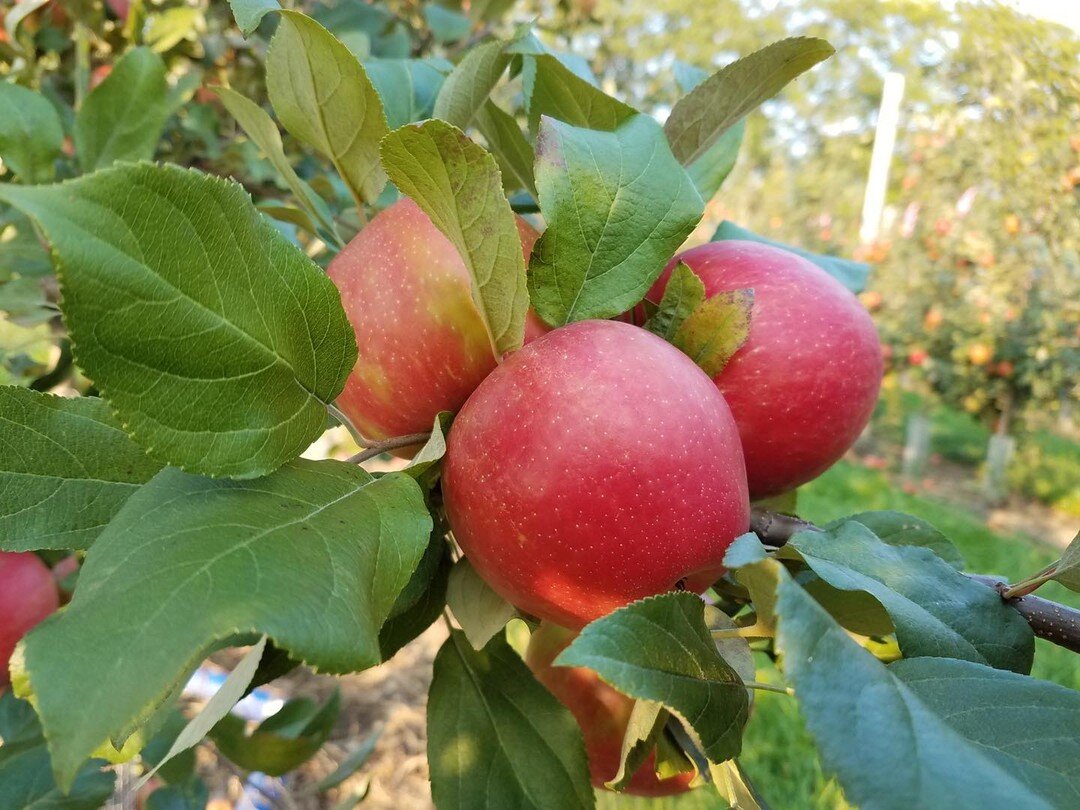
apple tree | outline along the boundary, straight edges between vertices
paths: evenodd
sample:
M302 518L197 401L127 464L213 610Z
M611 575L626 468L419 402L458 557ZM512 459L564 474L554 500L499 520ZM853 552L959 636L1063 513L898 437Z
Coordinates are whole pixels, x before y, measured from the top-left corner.
M856 298L866 267L768 242L729 222L709 245L679 252L731 169L746 115L834 52L821 38L782 38L692 81L664 124L601 89L582 61L552 50L530 25L503 25L509 3L365 7L376 23L344 17L345 3L285 9L272 0L231 0L232 14L264 76L245 85L208 88L277 173L285 194L259 206L235 179L153 157L176 95L151 47L131 48L65 120L32 80L0 83L3 214L19 225L16 258L58 289L45 322L70 344L68 364L8 378L0 393L0 634L12 687L0 700L0 798L14 806L98 807L113 789L107 764L137 760L165 781L158 802L206 804L189 750L206 738L241 768L279 774L306 761L326 739L339 707L295 700L253 730L228 712L247 691L296 667L343 675L379 666L435 622L447 626L428 695L427 738L432 797L439 808L592 808L597 789L655 796L714 789L734 808L761 806L738 760L757 691L778 691L797 701L823 762L853 804L871 807L1071 807L1079 790L1080 695L1030 675L1038 638L1080 650L1080 614L1031 594L1048 580L1078 589L1076 548L1014 585L967 573L957 549L930 524L895 512L863 512L821 527L799 520L796 489L839 459L868 421L883 373L877 331ZM177 716L176 700L189 676L210 653L246 649L224 686L195 718ZM361 449L347 460L300 456L333 425L345 425ZM65 607L44 564L74 555L78 580ZM393 472L369 472L362 463L385 452L402 458ZM783 681L758 679L761 656L777 662ZM117 20L147 9L135 3L109 5ZM445 65L418 58L433 43L444 47ZM506 626L527 626L528 643L511 645ZM304 156L292 161L281 130Z

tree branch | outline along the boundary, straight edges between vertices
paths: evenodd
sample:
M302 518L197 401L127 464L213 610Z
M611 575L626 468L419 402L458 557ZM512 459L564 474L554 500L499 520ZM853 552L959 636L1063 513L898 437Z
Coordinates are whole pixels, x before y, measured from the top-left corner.
M996 577L974 574L966 574L972 579L996 590L1005 602L1015 609L1028 623L1036 636L1074 652L1080 653L1080 611L1070 607L1037 596L1027 595L1017 598L1006 598L1005 593L1010 586ZM754 508L751 515L750 528L765 545L780 547L795 534L801 531L820 531L819 526L792 516Z

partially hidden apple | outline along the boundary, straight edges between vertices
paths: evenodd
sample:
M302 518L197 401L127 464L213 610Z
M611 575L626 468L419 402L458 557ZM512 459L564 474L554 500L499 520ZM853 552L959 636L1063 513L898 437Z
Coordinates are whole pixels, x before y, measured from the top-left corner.
M443 474L444 501L454 536L478 572L499 594L524 611L574 629L636 599L679 588L702 592L723 573L722 558L733 539L748 529L749 507L744 464L737 430L723 397L705 374L675 347L641 328L615 321L583 321L553 330L507 358L473 393L451 427Z
M617 775L621 758L621 748L634 704L633 700L604 683L594 671L586 668L552 666L552 661L575 639L575 632L544 621L531 635L525 658L527 664L542 684L571 711L583 732L592 782L596 787L602 787ZM623 792L634 795L658 797L679 794L688 790L695 775L692 771L661 779L655 772L655 753L650 753L646 761L635 771Z
M331 262L328 273L341 292L342 303L356 334L360 355L336 404L367 438L379 439L428 431L440 410L456 411L497 364L480 312L472 299L470 274L454 246L412 200L404 198L378 213ZM527 257L539 233L521 217L516 219L524 253ZM533 338L545 328L531 312L525 332Z
M659 303L674 266L683 261L703 282L708 295L745 288L755 290L749 337L714 380L730 407L742 439L751 496L754 500L785 492L815 478L838 460L852 445L869 420L877 400L884 366L877 332L868 313L855 296L818 266L788 251L755 242L733 240L710 243L686 251L673 259L646 298Z
M55 580L49 568L35 555L29 552L0 552L0 691L10 684L8 663L18 641L38 623L56 610L59 605L59 596Z

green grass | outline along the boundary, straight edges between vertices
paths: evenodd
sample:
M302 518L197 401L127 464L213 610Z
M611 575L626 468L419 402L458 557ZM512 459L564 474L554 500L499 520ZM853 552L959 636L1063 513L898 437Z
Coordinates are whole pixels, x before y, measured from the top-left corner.
M799 512L803 517L819 523L866 510L893 509L913 514L931 522L955 543L967 560L969 571L993 574L1014 582L1054 561L1053 549L1037 547L1020 537L998 534L987 529L973 512L894 489L883 474L842 462L819 479L799 491ZM820 810L848 807L838 786L823 774L793 698L775 693L757 692L753 715L747 728L741 762L765 800L775 810ZM1080 669L1073 654L1045 642L1038 641L1033 675L1080 690ZM710 789L701 789L677 801L653 801L611 796L597 805L605 810L711 810L725 806ZM1078 596L1053 583L1039 590L1040 595L1080 608ZM775 674L764 660L759 677L766 679Z

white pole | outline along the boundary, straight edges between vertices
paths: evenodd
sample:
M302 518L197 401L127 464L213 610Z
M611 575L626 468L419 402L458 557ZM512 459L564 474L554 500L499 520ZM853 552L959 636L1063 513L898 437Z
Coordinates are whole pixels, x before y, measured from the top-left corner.
M894 150L901 101L905 83L904 76L897 72L888 72L885 76L882 96L864 199L859 236L863 244L873 243L878 238L887 188L889 168Z

